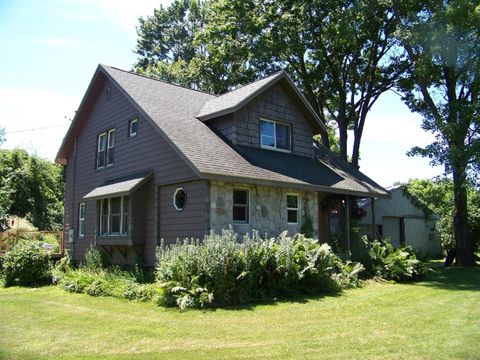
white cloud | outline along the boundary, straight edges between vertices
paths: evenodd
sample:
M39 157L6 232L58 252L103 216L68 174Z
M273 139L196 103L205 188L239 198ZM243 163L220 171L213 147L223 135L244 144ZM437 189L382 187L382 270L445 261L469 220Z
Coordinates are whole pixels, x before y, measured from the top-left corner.
M42 157L53 160L70 123L68 119L72 118L78 104L78 99L51 90L38 88L0 88L0 127L4 127L6 131L6 141L1 148L23 148ZM25 131L23 130L38 129L33 131Z

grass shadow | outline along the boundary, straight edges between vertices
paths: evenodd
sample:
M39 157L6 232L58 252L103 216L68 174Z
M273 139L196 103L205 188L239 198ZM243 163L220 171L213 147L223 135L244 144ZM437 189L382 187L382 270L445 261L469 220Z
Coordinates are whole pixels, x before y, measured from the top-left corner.
M480 266L470 267L457 267L459 266L445 267L441 262L431 262L429 266L433 269L429 273L424 281L417 283L418 286L423 286L432 287L449 290L465 291L480 291Z
M327 293L305 294L296 294L279 296L274 298L255 301L248 303L240 304L236 305L220 306L205 309L205 311L211 311L213 312L218 310L235 311L243 311L247 310L252 311L258 307L268 305L268 306L289 303L294 303L305 304L312 301L320 300L327 297L339 297L343 295L343 292L338 292L334 293Z

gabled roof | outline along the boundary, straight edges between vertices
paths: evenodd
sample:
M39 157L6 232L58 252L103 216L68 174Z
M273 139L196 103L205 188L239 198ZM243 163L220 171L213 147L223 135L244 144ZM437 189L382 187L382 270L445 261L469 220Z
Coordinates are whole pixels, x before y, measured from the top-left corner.
M300 92L286 72L281 71L272 75L243 86L207 101L200 110L196 116L200 120L205 121L237 111L257 96L278 82L283 81L295 94L300 103L313 120L316 130L322 130L326 131L325 127L320 118L305 98Z
M318 154L316 159L258 149L235 147L215 132L204 122L200 121L197 117L202 108L211 100L220 98L213 95L185 88L131 73L111 67L99 65L86 94L57 155L57 162L65 163L72 148L76 134L87 117L85 113L95 98L95 91L107 78L125 96L146 120L150 122L159 134L180 156L201 179L226 180L258 184L289 187L365 196L389 196L386 191L360 172L338 161L330 160L326 148ZM284 73L278 73L273 79L288 79ZM253 92L258 95L258 90Z

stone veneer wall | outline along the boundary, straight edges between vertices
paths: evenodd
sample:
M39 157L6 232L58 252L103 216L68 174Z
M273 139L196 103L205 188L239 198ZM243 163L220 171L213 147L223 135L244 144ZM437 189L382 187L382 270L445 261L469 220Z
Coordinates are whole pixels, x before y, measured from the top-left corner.
M287 229L290 235L299 231L305 215L306 208L312 219L314 232L314 237L318 238L318 197L316 192L275 187L261 186L245 184L211 181L210 188L210 228L218 233L232 225L235 231L240 234L251 233L252 230L258 230L261 235L275 236ZM233 204L233 188L238 188L249 189L250 202L249 213L249 224L235 224L232 222ZM286 196L291 193L299 195L300 203L300 216L298 225L293 225L287 224L287 211Z

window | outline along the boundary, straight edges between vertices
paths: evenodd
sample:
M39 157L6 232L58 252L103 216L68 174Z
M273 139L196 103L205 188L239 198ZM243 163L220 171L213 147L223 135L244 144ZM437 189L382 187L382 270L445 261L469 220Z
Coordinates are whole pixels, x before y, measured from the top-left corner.
M287 223L292 224L298 224L299 214L299 199L298 195L287 195Z
M233 222L242 223L249 223L249 194L248 190L242 189L233 189Z
M184 189L182 188L177 188L174 194L173 201L174 206L177 211L180 211L184 209L186 202L186 193Z
M113 235L114 236L127 235L129 227L129 221L128 217L129 207L129 198L125 196L106 199L99 200L99 217L98 221L99 225L99 232L101 236Z
M102 168L106 166L110 166L113 165L114 159L115 134L115 129L112 129L107 132L102 133L98 135L97 154L97 168Z
M85 233L85 203L80 203L79 206L79 212L78 229L78 233L79 237L84 237Z
M284 151L291 151L291 144L290 125L268 120L260 120L260 142L262 148L267 148L279 150Z
M129 121L129 129L128 136L130 137L134 137L137 135L138 129L138 118L135 118Z

